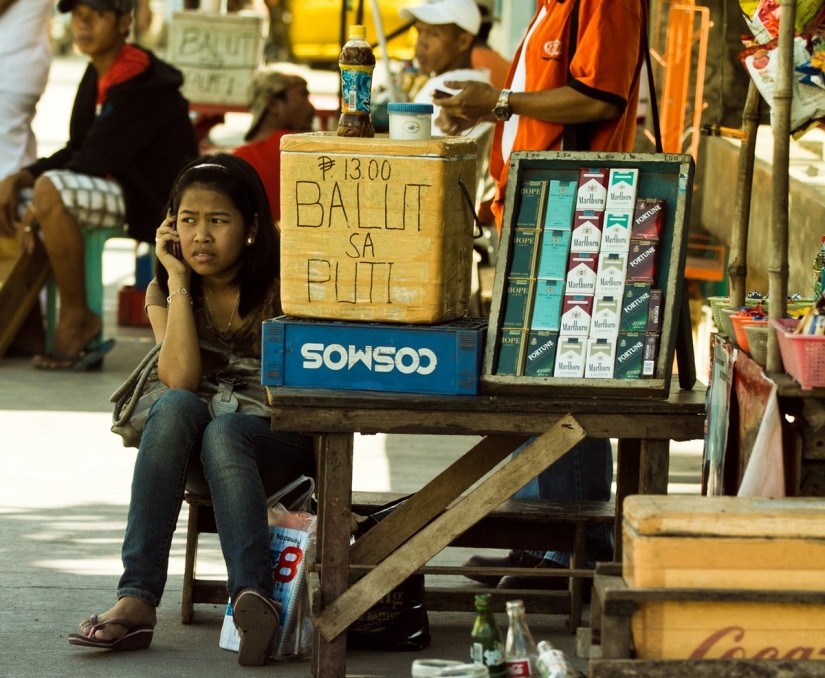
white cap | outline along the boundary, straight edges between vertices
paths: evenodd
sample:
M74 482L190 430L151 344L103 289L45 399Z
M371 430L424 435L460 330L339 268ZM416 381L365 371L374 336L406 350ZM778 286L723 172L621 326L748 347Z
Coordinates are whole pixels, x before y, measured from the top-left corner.
M403 7L399 11L400 16L407 20L416 20L433 25L454 24L475 36L479 31L481 24L481 14L474 0L428 0L421 5Z

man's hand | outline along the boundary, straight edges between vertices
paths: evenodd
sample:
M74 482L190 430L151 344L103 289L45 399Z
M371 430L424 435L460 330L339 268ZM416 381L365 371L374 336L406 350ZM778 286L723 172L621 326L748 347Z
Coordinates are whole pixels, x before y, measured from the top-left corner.
M475 81L446 81L444 86L462 91L451 97L435 97L433 102L442 107L442 111L448 119L470 121L469 125L464 124L464 128L471 126L480 120L495 121L492 111L498 100L499 90L486 83Z
M17 221L18 192L21 188L33 186L33 177L27 172L23 171L8 176L0 182L0 236L11 237L15 237L15 225Z
M25 252L29 255L34 251L37 226L34 212L31 208L26 210L21 220L16 225L16 238L19 252Z

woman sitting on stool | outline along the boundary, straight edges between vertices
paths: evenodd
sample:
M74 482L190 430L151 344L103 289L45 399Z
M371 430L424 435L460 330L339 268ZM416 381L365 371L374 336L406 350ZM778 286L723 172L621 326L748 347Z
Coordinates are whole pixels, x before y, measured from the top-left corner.
M254 169L241 158L221 154L193 160L177 177L169 203L169 212L156 234L157 276L147 291L147 308L156 341L161 343L157 365L160 395L148 410L136 460L127 527L122 552L124 568L113 608L80 623L81 633L68 636L71 644L120 650L146 649L150 644L165 583L171 542L184 494L188 465L200 459L210 488L221 546L228 572L228 587L241 637L239 664L263 665L279 623L279 611L271 598L273 578L263 476L275 476L279 488L303 474L315 476L311 439L300 434L271 432L260 379L261 322L280 313L279 278L279 242L264 189ZM257 376L240 385L232 368L242 362L257 364Z

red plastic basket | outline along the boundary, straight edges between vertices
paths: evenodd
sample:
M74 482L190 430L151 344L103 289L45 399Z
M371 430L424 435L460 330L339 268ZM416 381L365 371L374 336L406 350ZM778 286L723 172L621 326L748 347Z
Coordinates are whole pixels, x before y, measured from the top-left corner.
M761 320L755 320L750 316L740 316L732 315L731 319L735 332L736 342L742 350L750 353L749 339L745 328L749 325L767 324L767 319Z
M770 320L776 330L781 354L785 371L797 381L803 389L811 389L817 387L825 387L825 336L802 335L791 332L799 320L796 319Z

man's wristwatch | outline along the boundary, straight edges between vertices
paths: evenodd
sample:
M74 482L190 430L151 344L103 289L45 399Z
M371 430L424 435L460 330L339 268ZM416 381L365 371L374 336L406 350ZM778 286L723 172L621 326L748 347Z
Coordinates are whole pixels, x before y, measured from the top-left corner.
M493 110L495 117L499 120L506 121L510 119L512 115L512 112L509 105L509 99L511 91L506 89L502 89L497 102Z

